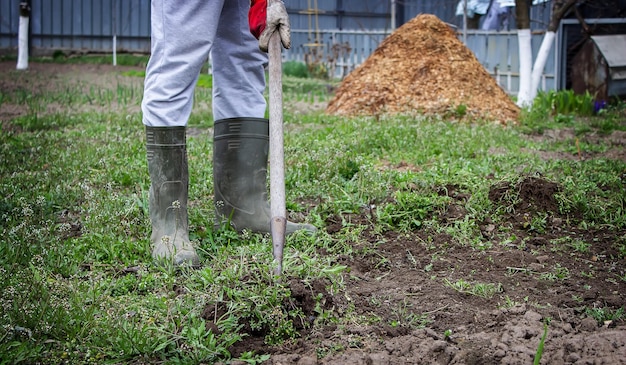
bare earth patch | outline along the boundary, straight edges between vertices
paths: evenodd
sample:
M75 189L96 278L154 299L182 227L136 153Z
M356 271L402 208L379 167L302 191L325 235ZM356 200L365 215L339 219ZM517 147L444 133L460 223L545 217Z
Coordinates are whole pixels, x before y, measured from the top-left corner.
M355 251L363 253L352 257L337 256L336 263L349 266L349 270L344 276L346 292L328 298L338 314L354 308L356 315L376 319L371 325L358 324L341 326L329 324L315 331L303 330L297 342L279 347L261 346L263 333L255 334L234 348L234 352L254 350L261 353L272 353L269 364L532 364L544 330L544 322L549 322L541 364L626 364L626 329L623 320L600 323L588 316L585 308L622 308L625 302L624 261L617 258L615 242L626 238L626 231L576 229L565 225L566 217L557 213L554 195L559 189L558 185L538 177L529 177L516 184L493 184L489 197L495 205L508 204L505 197L514 190L518 191L520 198L505 223L497 227L491 222L480 222L482 234L496 242L504 230L514 238L479 252L445 235L421 230L405 234L394 232L377 233L367 227L354 243ZM331 234L341 229L343 221L372 228L373 216L369 211L362 214L328 218L326 230ZM440 219L452 221L464 218L463 202L470 197L456 192L453 185L441 190L455 199ZM462 282L493 284L494 292L490 296L461 290L462 286L450 286ZM536 213L547 214L545 232L538 233L529 228L529 218ZM589 250L578 252L567 246L576 242L590 243ZM329 294L310 286L308 296Z
M107 93L110 97L110 102L104 105L86 102L82 110L66 111L71 112L86 112L90 111L106 113L112 110L125 110L131 113L140 111L140 104L143 81L141 77L124 76L123 72L133 70L144 70L136 67L89 64L65 64L43 63L30 63L27 70L17 71L15 62L0 62L0 91L7 94L20 95L19 100L1 101L0 106L0 120L3 130L10 128L8 121L21 116L34 113L39 115L66 112L57 99L62 98L64 89L68 91L65 95L76 95L76 90L80 90L83 96L88 99L90 94L97 93ZM33 110L28 101L28 97L37 97L42 95L50 99L45 110ZM124 90L133 90L134 94L118 94L117 87L121 84L132 87Z
M326 222L326 232L333 234L341 230L345 221L365 228L353 243L355 255L333 257L334 262L349 267L343 275L345 291L329 294L328 283L321 281L306 283L294 278L285 278L292 292L292 299L284 306L298 306L309 321L298 325L299 338L291 343L275 346L264 345L267 329L247 330L249 335L230 349L235 357L246 351L271 355L268 364L531 364L544 333L544 323L549 322L541 364L626 364L626 326L623 320L598 322L586 312L591 308L617 311L626 304L626 265L617 251L617 244L626 240L626 231L607 228L587 230L568 223L577 219L577 211L565 216L558 212L554 195L559 192L559 186L538 176L529 176L517 182L492 183L489 196L494 208L509 208L504 222L477 222L485 239L495 244L478 251L467 242L455 242L446 234L420 229L407 233L374 231L374 206L358 214L329 217ZM13 63L0 63L0 90L6 91L20 88L36 95L42 90L54 90L60 85L95 85L114 88L114 82L138 82L118 75L120 69L109 66L32 64L29 72L15 72ZM466 217L465 203L470 197L454 186L443 186L440 193L451 197L451 204L437 219L451 223L462 220ZM625 134L616 132L608 136L596 135L587 138L608 141L613 147L601 157L624 159ZM13 128L10 120L28 111L26 104L2 103L0 107L0 116L3 131ZM342 326L319 318L314 302L319 296L323 309L355 317ZM203 315L209 328L225 309L218 306L206 307ZM572 139L572 135L567 130L532 138ZM419 168L408 163L396 167L384 162L381 168L410 170ZM493 291L484 293L470 292L470 286L481 283ZM531 220L538 215L545 217L544 226L538 231ZM566 156L545 154L544 158L578 158L582 156ZM508 198L514 193L520 198L512 201ZM595 158L599 156L587 155L582 158Z

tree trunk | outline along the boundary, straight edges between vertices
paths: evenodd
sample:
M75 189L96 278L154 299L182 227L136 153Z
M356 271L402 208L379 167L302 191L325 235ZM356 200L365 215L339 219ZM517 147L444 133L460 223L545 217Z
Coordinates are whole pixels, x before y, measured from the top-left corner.
M531 40L530 23L530 0L515 0L516 8L516 19L518 30L518 42L520 62L520 70L519 77L520 83L519 88L517 105L521 107L528 106L532 100L530 97L532 84L531 80L533 55L532 54Z
M532 70L532 83L530 93L530 100L532 100L536 97L541 79L542 74L546 64L548 55L553 45L557 30L561 20L572 7L576 5L577 0L554 0L552 8L552 12L548 30L544 36L543 40Z
M527 104L531 103L537 95L539 89L539 85L541 81L541 77L546 64L548 56L553 45L556 34L556 31L548 30L545 34L541 45L539 50L532 70L531 81L531 88L529 92Z
M553 4L551 17L550 22L548 27L548 31L556 32L561 20L569 11L579 0L554 0ZM579 3L583 3L587 0L583 0Z
M515 0L515 6L517 29L530 29L530 7L531 3L530 0Z
M24 70L28 69L29 52L28 47L29 30L30 6L28 2L22 1L20 4L20 15L19 19L18 42L18 56L16 70Z
M530 72L529 83L525 82L526 75L522 69L523 62L528 62L528 60L523 61L527 56L522 53L522 42L527 42L528 51L527 52L532 65L532 52L530 44L530 32L528 32L528 40L519 36L519 29L518 30L518 36L520 44L520 90L518 97L517 106L524 107L530 106L537 95L541 78L548 56L553 45L557 30L561 20L573 6L575 6L578 0L553 0L552 12L547 32L545 34L534 64ZM529 19L525 14L521 14L520 10L516 8L516 13L519 18L521 16L528 20L529 27ZM524 68L529 66L524 63ZM520 0L516 0L516 6ZM518 24L518 28L522 26Z

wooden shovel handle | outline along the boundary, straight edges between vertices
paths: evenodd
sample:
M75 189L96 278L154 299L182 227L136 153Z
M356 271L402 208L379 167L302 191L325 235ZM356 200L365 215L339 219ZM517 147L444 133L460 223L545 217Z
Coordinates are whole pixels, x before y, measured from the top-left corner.
M286 227L286 208L284 166L284 152L282 94L282 65L280 36L275 32L270 38L268 51L269 55L269 126L270 134L269 138L270 146L270 194L271 216L270 228L272 236L274 261L275 265L274 274L281 276Z

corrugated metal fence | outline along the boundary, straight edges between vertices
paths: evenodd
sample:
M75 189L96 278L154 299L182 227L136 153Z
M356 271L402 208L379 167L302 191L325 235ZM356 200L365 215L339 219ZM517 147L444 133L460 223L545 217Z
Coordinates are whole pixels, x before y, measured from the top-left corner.
M31 48L34 53L51 53L56 50L69 51L111 52L115 38L118 52L148 53L150 45L150 0L31 0ZM351 7L356 2L333 1L319 2L329 9L319 9L324 18L313 19L308 11L293 11L292 49L283 53L286 61L311 61L324 63L333 77L343 77L364 61L390 33L390 29L371 30L374 25L387 27L389 23L389 1L371 1L371 12L359 12ZM485 31L467 30L466 43L485 67L509 93L515 94L519 86L518 74L519 66L518 48L516 31ZM17 33L19 17L19 1L1 0L0 5L0 51L14 51L17 46ZM428 1L405 1L403 17L405 21L420 13L431 12L448 22L460 20L453 15L457 0L432 0ZM542 86L544 90L553 90L556 86L557 47L553 47L544 75ZM533 9L534 17L545 18L547 5ZM537 53L542 37L540 33L533 36L533 51ZM361 26L360 30L333 29L338 25ZM299 0L304 6L304 0Z
M148 53L150 45L150 0L31 0L30 35L32 50L41 52L59 50L112 52L113 36L117 37L117 51L123 51ZM0 49L14 49L17 45L17 34L19 18L19 1L9 0L0 0Z

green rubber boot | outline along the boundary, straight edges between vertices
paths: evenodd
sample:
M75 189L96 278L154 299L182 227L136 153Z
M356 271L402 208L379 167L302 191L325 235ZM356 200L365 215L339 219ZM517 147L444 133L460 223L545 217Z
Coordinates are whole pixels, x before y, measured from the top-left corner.
M267 119L257 118L232 118L214 121L213 172L215 201L217 224L221 225L230 223L236 231L249 230L253 232L269 233L271 216L270 206L267 197L267 168L269 148L269 124ZM309 224L300 224L287 221L286 234L290 234L300 230L315 232L316 228Z
M187 210L188 188L188 169L186 147L186 132L185 127L146 127L146 139L148 166L151 182L149 198L150 217L152 226L151 243L153 248L152 255L154 259L171 261L176 265L188 265L195 266L199 265L199 258L190 242L188 234L188 217Z

